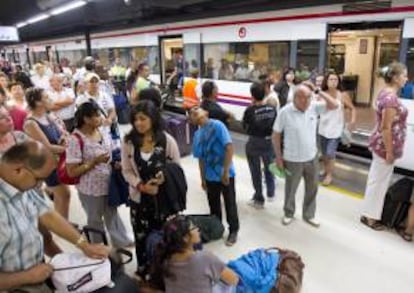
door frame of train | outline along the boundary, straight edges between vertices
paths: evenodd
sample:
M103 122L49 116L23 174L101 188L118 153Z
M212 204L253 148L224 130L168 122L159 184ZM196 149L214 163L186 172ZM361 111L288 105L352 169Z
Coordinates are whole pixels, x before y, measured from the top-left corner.
M346 30L353 31L362 31L371 29L400 28L399 45L400 45L399 50L398 60L401 61L401 57L402 55L401 50L403 50L402 46L404 23L404 19L399 20L385 21L377 21L355 22L351 22L327 23L326 49L325 52L325 70L329 69L328 68L329 62L329 48L331 44L332 39L331 34L334 28L342 28L346 27ZM367 106L372 104L373 98L373 92L375 85L375 79L371 76L370 87L370 93L369 101ZM377 42L374 42L374 52L372 57L373 59L373 66L372 70L374 70L376 65L377 53Z
M165 58L163 50L164 50L163 43L165 40L174 39L181 39L183 43L183 55L184 53L184 48L183 35L181 34L177 34L173 35L168 35L158 36L158 52L160 75L160 84L164 84L166 80L164 58Z

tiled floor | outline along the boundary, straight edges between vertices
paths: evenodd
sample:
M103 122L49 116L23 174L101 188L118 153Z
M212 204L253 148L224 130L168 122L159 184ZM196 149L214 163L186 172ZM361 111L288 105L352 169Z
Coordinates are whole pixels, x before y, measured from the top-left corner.
M321 187L318 196L318 215L321 221L321 226L318 230L301 221L300 208L303 195L303 185L299 188L297 196L298 201L296 219L291 225L286 227L281 224L284 182L279 179L277 187L277 200L259 211L249 207L247 203L253 192L246 161L241 156L234 159L237 174L236 181L238 204L241 226L238 243L232 249L225 246L222 240L207 245L206 248L212 251L225 260L230 260L254 248L276 246L290 248L301 254L306 266L303 293L386 293L390 292L407 293L414 292L413 286L414 244L405 242L393 232L375 232L359 224L359 210L361 201L334 191ZM189 188L187 213L208 213L206 194L201 189L196 160L187 156L182 161L187 177ZM74 191L71 203L70 221L85 224L85 216L77 196ZM125 223L130 231L129 212L125 206L119 209ZM134 271L135 263L127 266L129 272ZM74 249L69 245L61 242L66 249Z

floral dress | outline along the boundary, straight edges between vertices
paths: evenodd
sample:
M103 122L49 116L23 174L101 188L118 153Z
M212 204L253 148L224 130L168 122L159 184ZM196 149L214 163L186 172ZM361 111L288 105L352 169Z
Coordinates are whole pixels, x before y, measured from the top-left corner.
M406 134L408 111L406 107L401 103L397 95L383 89L379 94L376 104L376 124L375 129L369 140L369 146L370 150L380 157L385 159L386 155L386 151L384 141L381 130L381 126L383 119L383 110L390 108L394 108L397 112L392 123L392 140L394 156L397 159L402 157Z

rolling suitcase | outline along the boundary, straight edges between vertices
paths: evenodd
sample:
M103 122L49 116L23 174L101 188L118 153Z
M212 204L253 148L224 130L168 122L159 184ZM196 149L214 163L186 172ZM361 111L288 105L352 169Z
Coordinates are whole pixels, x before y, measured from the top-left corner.
M412 180L406 177L399 180L390 186L386 194L386 197L384 203L381 221L383 224L390 228L398 228L401 224L406 218L408 214L408 210L410 205L410 201L413 190L414 185Z
M114 293L135 292L140 292L137 282L127 275L124 271L124 265L132 261L133 256L131 252L127 250L123 249L117 249L112 252L110 256L111 268L111 276L113 283L113 287L104 287L93 292L96 293ZM103 243L108 246L108 241L105 232L92 228L85 226L82 230L89 242L93 233L101 235Z
M192 149L192 142L194 134L196 128L187 121L187 117L182 115L167 113L163 114L166 125L166 129L168 133L174 137L178 145L180 152L180 156L185 156L190 154Z

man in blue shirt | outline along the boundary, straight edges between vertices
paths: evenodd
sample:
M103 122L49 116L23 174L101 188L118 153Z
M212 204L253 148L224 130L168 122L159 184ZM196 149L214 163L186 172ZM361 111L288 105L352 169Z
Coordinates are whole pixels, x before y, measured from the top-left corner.
M230 246L235 244L237 240L237 235L239 228L239 224L234 181L235 173L234 167L232 162L233 148L231 137L225 125L220 121L208 118L208 112L197 106L192 108L189 113L192 123L201 127L194 135L193 148L193 153L195 157L199 159L200 172L203 189L207 191L209 205L211 214L216 216L220 219L222 218L221 203L221 194L223 195L227 219L229 226L229 235L225 245Z

